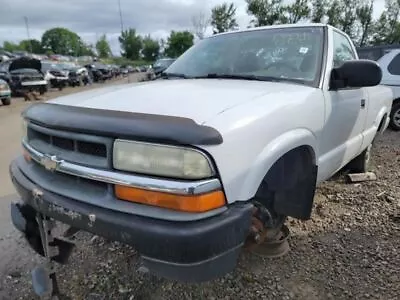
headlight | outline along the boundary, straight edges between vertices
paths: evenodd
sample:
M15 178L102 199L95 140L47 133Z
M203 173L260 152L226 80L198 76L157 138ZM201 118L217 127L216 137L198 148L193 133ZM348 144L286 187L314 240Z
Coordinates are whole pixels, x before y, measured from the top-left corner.
M3 90L8 90L8 88L9 90L8 85L4 84L0 84L0 91Z
M162 145L122 140L116 140L114 144L113 159L114 168L120 170L159 176L171 177L189 179L201 179L210 177L215 174L209 160L205 155L198 151L193 149L180 147Z

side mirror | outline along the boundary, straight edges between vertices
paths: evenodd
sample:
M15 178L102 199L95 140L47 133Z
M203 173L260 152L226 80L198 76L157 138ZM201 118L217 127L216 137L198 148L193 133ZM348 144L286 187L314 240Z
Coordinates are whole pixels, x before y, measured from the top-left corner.
M379 85L381 81L382 77L382 71L379 65L375 61L369 60L353 60L344 62L341 66L332 70L331 77L331 89L337 89L349 87L357 88L358 87L369 87Z

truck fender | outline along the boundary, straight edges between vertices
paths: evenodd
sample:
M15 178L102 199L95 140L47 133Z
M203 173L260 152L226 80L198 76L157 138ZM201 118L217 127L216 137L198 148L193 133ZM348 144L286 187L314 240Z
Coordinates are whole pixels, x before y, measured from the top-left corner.
M266 145L254 161L254 163L250 166L240 191L238 199L245 201L254 197L262 181L272 166L283 156L290 151L299 147L304 146L309 147L312 153L314 166L316 163L318 155L317 139L310 130L303 128L298 128L285 133L276 138Z

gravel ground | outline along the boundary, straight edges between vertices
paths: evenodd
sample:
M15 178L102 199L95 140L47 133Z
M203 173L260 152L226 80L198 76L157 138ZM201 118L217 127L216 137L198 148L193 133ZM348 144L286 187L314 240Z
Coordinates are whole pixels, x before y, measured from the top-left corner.
M292 249L287 256L277 259L265 259L243 251L237 269L233 272L215 281L197 285L188 285L154 277L137 271L140 264L138 256L132 248L83 233L77 234L77 241L80 246L73 254L70 265L60 268L59 275L62 290L73 299L300 299L305 300L324 299L371 299L400 300L400 170L400 134L389 130L378 139L374 150L373 163L373 170L377 175L378 181L358 184L346 184L342 174L318 187L312 220L305 222L289 220L288 224L291 230L290 244ZM4 278L2 288L8 292L10 299L35 299L30 289L30 279L28 270L21 270Z

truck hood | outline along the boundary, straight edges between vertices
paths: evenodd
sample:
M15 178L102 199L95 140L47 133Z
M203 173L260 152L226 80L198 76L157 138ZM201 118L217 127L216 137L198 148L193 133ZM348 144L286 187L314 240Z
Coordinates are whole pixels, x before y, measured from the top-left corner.
M175 80L162 80L124 85L117 85L83 92L58 98L48 103L90 108L172 116L191 118L198 124L203 124L220 113L263 96L268 96L266 101L278 101L282 96L290 98L311 93L314 89L310 87L286 83L234 80L216 79L179 79Z

